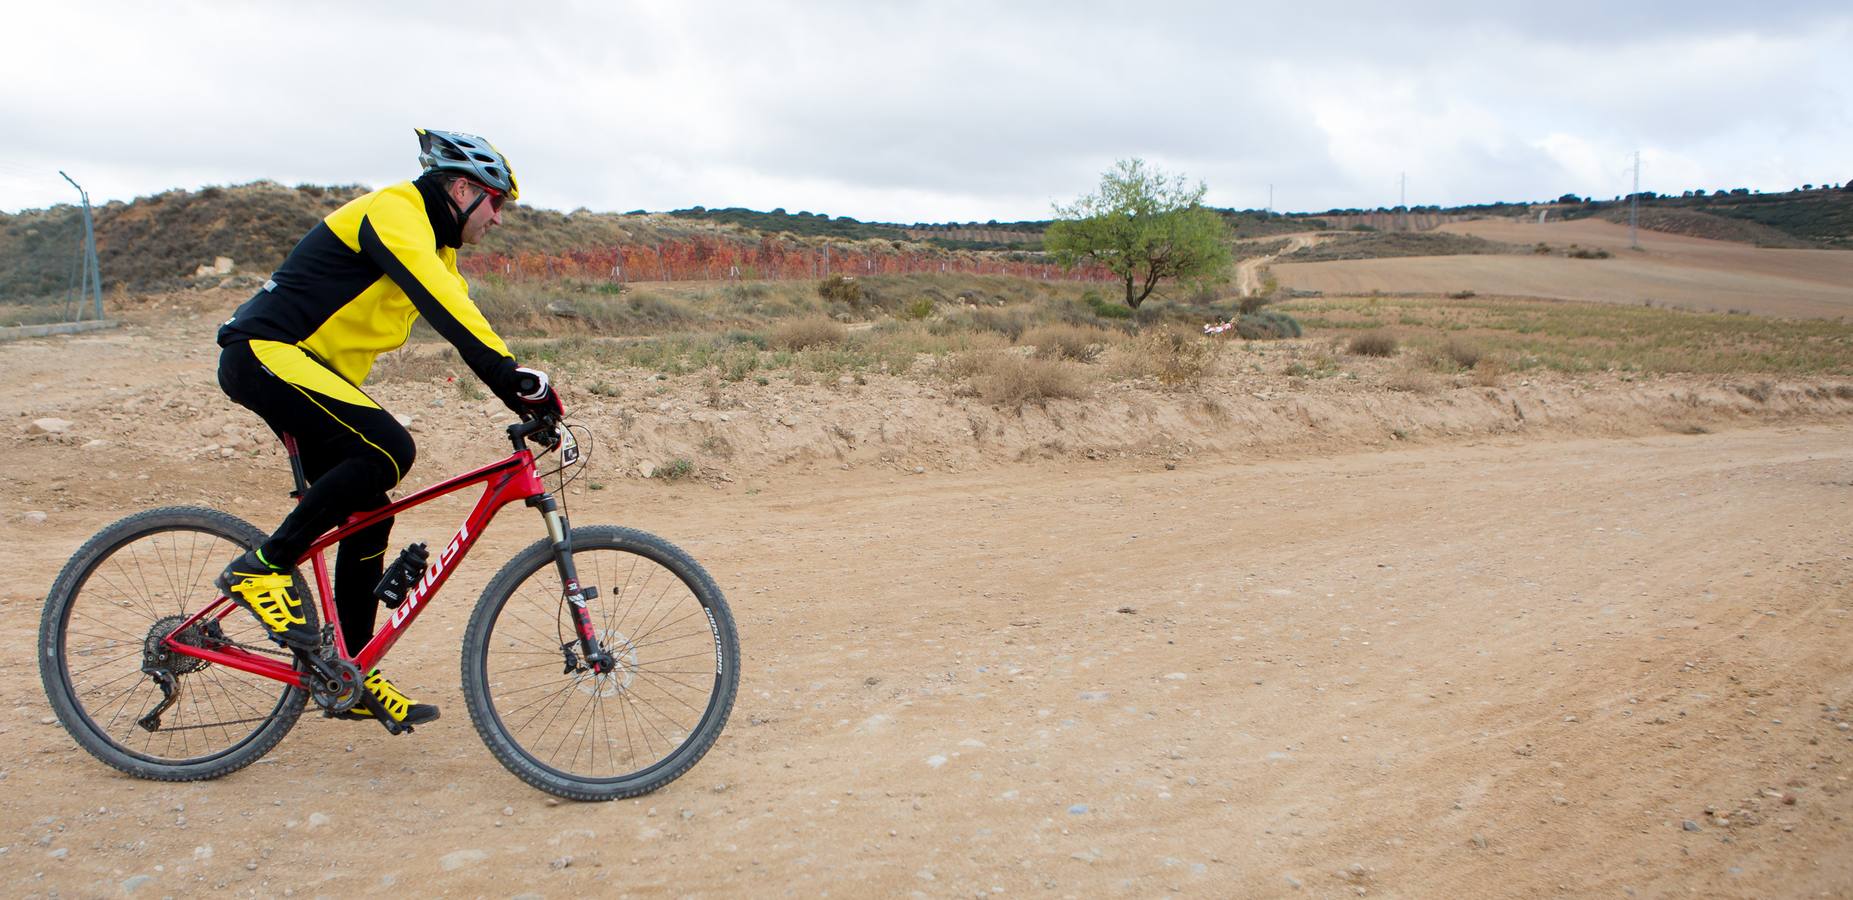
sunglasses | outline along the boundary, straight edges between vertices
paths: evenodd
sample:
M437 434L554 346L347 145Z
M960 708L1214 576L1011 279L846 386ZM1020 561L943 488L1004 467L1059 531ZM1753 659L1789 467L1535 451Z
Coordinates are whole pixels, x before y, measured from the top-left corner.
M501 212L506 201L506 197L503 192L482 184L472 179L461 179L479 191L481 198L470 205L470 210L481 203L483 199L487 199L495 212Z
M475 184L489 199L489 201L494 211L499 212L503 209L506 198L503 192L497 190L480 184Z

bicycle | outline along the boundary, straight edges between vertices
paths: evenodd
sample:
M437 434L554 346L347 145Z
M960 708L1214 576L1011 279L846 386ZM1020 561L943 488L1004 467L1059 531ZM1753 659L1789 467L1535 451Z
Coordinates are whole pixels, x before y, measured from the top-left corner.
M487 584L472 613L462 643L462 689L474 728L498 761L521 780L543 791L573 800L608 801L655 791L689 770L713 746L728 718L738 687L740 650L734 622L721 591L701 566L675 545L640 530L607 526L570 527L561 500L547 490L529 442L560 455L558 487L563 498L568 468L582 462L574 427L541 417L506 428L515 452L505 459L424 488L377 510L357 514L317 539L292 570L309 625L321 631L318 652L286 651L270 642L262 626L212 585L223 562L264 541L265 532L227 513L202 507L162 507L127 516L90 538L63 568L47 597L38 641L42 682L59 721L83 749L129 775L166 782L220 778L255 762L282 741L312 699L328 718L365 705L392 734L410 730L387 716L360 682L428 606L497 512L517 500L541 512L548 535L516 553ZM411 547L387 572L380 594L403 564L398 602L364 649L350 657L341 634L323 551L369 525L480 482L484 492L448 544L424 566ZM294 441L285 436L297 493L307 489ZM317 590L309 592L301 568L308 562Z

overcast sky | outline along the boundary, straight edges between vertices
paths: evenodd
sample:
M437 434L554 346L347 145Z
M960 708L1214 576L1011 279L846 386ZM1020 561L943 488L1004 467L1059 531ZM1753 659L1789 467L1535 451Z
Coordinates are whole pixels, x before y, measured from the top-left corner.
M380 186L416 175L414 126L481 133L509 155L529 204L558 209L784 208L896 222L1038 218L1093 188L1114 159L1136 156L1206 183L1212 205L1263 208L1297 212L1397 204L1404 181L1411 206L1627 194L1638 149L1643 190L1745 187L1767 191L1853 179L1853 4L1838 2L1435 3L901 2L314 2L115 2L0 0L10 40L0 66L0 211L76 201L58 169L71 173L99 203L163 191L256 180Z

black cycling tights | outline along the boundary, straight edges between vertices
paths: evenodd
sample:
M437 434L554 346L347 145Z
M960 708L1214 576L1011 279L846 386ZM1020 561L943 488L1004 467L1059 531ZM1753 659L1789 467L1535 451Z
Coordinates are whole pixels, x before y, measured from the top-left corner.
M265 559L282 566L298 561L315 539L356 512L378 508L388 502L386 491L394 487L415 458L415 445L408 431L388 413L356 389L350 399L364 399L369 405L343 401L280 376L258 361L247 342L240 341L223 348L218 375L221 387L231 399L257 413L276 434L294 436L309 489L261 548ZM348 653L358 654L373 634L377 604L372 592L381 577L392 524L389 518L340 542L334 570L334 594ZM302 380L327 387L319 378Z

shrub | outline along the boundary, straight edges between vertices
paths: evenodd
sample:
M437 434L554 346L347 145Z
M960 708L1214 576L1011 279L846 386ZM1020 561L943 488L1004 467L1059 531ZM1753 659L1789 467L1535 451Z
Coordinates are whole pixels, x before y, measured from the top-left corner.
M714 360L720 371L720 379L729 382L740 382L759 367L759 355L757 350L743 347L722 352Z
M1426 394L1433 393L1440 387L1432 374L1410 366L1403 366L1394 371L1385 382L1386 387L1392 391Z
M730 301L738 303L746 303L765 298L772 293L772 286L762 281L738 281L727 285L723 290L723 296Z
M1287 314L1278 312L1262 312L1242 315L1236 320L1236 331L1239 336L1247 340L1267 340L1301 337L1302 330L1297 320Z
M1129 319L1133 318L1134 312L1131 308L1121 305L1107 302L1097 293L1090 291L1083 295L1083 301L1093 312L1099 318L1118 320Z
M1021 310L1003 310L980 307L964 310L928 323L927 330L932 335L946 337L962 332L973 333L990 333L1000 335L1012 343L1020 339L1030 321L1027 313Z
M675 481L691 477L696 473L696 467L692 461L683 457L678 457L654 467L650 477L667 481Z
M935 308L934 302L931 297L922 296L909 301L902 310L902 317L907 319L922 320L931 316Z
M1441 349L1441 356L1455 365L1462 369L1471 369L1478 365L1484 354L1479 346L1459 338L1451 336Z
M1008 351L978 351L960 355L952 369L966 374L978 396L987 402L1002 406L1021 406L1030 402L1043 403L1050 399L1079 398L1086 395L1086 379L1080 371L1060 361L1030 358Z
M859 308L863 300L864 293L861 285L852 277L833 275L819 281L817 291L819 296L828 301L845 303L854 308Z
M813 316L783 321L773 328L767 339L770 348L782 350L801 350L812 347L825 346L842 343L847 337L846 329L839 323L823 317Z
M1238 311L1244 315L1255 313L1273 302L1273 296L1266 294L1261 294L1241 298L1238 304Z
M1137 373L1153 376L1163 385L1193 385L1210 372L1214 365L1219 345L1206 338L1167 329L1146 334L1137 344L1133 370Z
M1374 329L1355 336L1349 342L1347 352L1354 355L1381 357L1389 357L1395 355L1398 349L1398 340L1388 332L1380 329Z
M1507 372L1509 367L1500 357L1490 355L1483 358L1477 363L1472 371L1471 378L1474 384L1484 387L1496 387Z
M679 301L646 291L637 291L628 295L628 310L630 319L653 325L664 325L684 322L694 318L690 310Z
M979 307L969 311L966 318L976 330L990 331L1003 335L1014 343L1020 339L1026 328L1025 317L1019 313L983 307Z
M727 342L733 344L745 344L761 350L769 349L768 338L760 333L736 330L727 332L722 338Z
M1044 325L1024 333L1023 342L1037 348L1037 356L1046 359L1066 359L1085 363L1094 361L1105 349L1105 334L1101 329L1068 325Z

